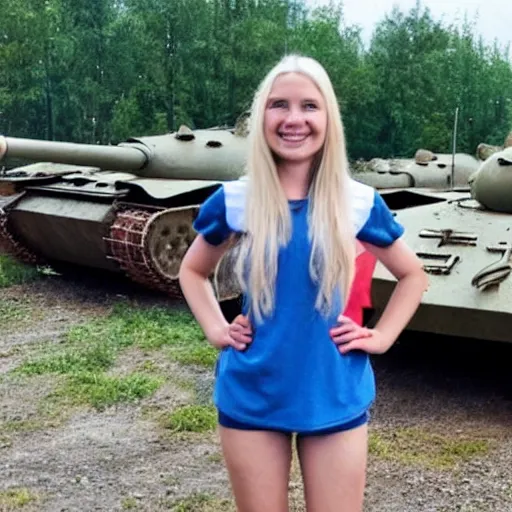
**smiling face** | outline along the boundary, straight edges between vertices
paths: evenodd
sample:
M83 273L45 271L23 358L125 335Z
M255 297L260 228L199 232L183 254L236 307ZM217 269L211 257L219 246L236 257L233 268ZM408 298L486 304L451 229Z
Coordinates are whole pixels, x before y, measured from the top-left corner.
M287 73L277 77L270 92L265 108L264 125L264 134L268 145L278 160L284 163L306 164L311 165L315 156L322 148L325 140L327 128L327 114L325 101L320 91L311 79L299 73Z

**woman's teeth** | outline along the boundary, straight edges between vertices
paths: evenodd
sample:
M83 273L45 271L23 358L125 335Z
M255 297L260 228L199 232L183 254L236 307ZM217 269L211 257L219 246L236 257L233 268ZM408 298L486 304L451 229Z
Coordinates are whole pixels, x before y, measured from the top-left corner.
M281 138L282 138L287 141L294 142L299 142L303 140L307 137L307 135L285 134L281 134Z

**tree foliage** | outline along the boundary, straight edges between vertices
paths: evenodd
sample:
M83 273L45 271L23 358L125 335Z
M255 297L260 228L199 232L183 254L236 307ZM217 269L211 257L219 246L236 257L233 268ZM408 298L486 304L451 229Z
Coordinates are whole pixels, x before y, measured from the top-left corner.
M375 27L370 46L364 47L359 28L345 25L341 1L332 1L329 6L310 10L303 0L4 0L0 25L0 133L12 136L94 143L114 143L131 136L150 135L177 129L183 123L195 128L232 124L249 105L258 83L270 67L286 53L297 52L317 58L329 70L340 104L351 158L410 156L421 146L436 151L450 151L455 109L459 107L458 150L473 153L479 141L499 145L512 127L512 68L508 48L484 45L468 22L458 28L436 21L419 3L407 13L395 8Z

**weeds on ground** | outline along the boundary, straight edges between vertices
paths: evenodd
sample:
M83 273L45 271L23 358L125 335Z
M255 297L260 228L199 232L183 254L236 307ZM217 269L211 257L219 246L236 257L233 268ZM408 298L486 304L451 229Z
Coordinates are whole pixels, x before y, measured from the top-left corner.
M2 428L2 432L3 432L0 436L0 449L10 447L12 443L11 440L11 438L7 435L6 434L4 430Z
M121 506L122 510L136 510L138 507L138 502L136 498L130 497L126 497L128 498L124 498L121 502Z
M417 464L436 469L450 469L459 464L467 461L474 457L485 455L491 447L491 440L476 437L458 436L428 432L419 428L403 428L388 432L371 432L369 442L369 452L375 456L387 460L396 461L406 464Z
M38 500L38 496L26 488L12 488L0 492L0 510L12 510L16 509L21 508L30 503Z
M53 353L29 360L24 363L16 369L16 373L28 375L57 374L73 374L83 372L87 372L91 373L104 371L112 366L115 361L115 348L106 344L96 343L89 346L87 345L77 346L73 345L62 349L56 348Z
M70 343L81 344L85 343L92 344L96 343L107 344L117 350L127 347L135 346L147 352L153 350L165 348L173 360L181 363L209 367L213 365L218 352L206 342L204 334L191 314L184 311L176 311L158 307L148 308L140 308L123 304L118 304L109 317L92 322L76 327L69 332L68 339Z
M5 393L6 402L0 399L0 405L9 407L0 418L0 446L2 446L2 438L9 446L16 436L33 432L57 428L68 420L73 411L69 404L60 400L55 400L50 393L56 386L60 386L66 377L60 376L50 379L46 377L25 379L17 377L13 378L6 374L2 384L2 390L18 388L11 398L9 392Z
M3 288L36 280L41 276L41 273L37 267L26 265L15 260L11 257L4 254L0 254L0 288Z
M33 314L28 304L16 300L8 299L0 299L0 328L2 331L9 330L14 327L18 328L21 324L26 324Z
M62 396L70 399L75 404L87 403L100 410L118 403L133 402L144 398L153 394L163 383L163 379L156 377L135 373L122 377L112 377L101 374L97 374L85 372L81 372L73 375L61 388L57 390L54 396Z
M20 419L3 422L0 423L0 429L6 434L17 434L36 431L58 426L60 423L60 419L49 414L45 414L42 410L40 413L40 417L32 419ZM6 437L0 437L0 448L2 445L2 439L5 439L5 442L10 444L10 438ZM59 417L61 418L64 412L60 411Z
M164 421L164 426L175 432L202 432L213 431L217 424L216 410L213 406L197 405L185 405L174 410Z
M222 499L203 493L197 493L185 498L168 504L171 511L176 512L228 512L235 511L235 509L232 501L227 499Z
M14 370L14 374L29 375L53 374L67 376L64 385L57 390L56 396L69 398L74 402L85 402L99 409L121 402L136 400L150 395L163 384L164 379L158 376L151 375L156 369L152 361L147 361L138 372L125 376L110 377L105 373L113 367L120 352L129 347L136 347L147 353L164 348L173 360L186 364L212 367L218 351L208 345L201 330L191 314L186 312L169 310L162 308L140 308L124 304L117 304L109 316L91 321L71 328L59 345L46 346L40 354L27 360Z
M209 368L213 368L218 355L217 351L210 345L205 342L207 341L203 341L199 344L195 344L192 346L177 346L173 347L169 350L169 354L172 359L181 364L187 365L191 365Z

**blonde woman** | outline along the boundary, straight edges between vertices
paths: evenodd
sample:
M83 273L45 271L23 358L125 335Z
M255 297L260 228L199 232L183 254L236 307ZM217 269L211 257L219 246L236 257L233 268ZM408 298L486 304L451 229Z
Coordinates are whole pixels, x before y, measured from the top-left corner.
M220 350L213 398L219 413L220 440L239 512L286 512L288 508L288 484L292 451L292 437L295 433L308 512L354 512L362 510L366 468L368 411L375 397L374 377L368 355L387 351L415 312L428 283L419 260L401 239L403 231L375 190L354 181L349 177L343 128L335 94L327 73L319 63L309 58L294 55L286 57L267 74L255 95L251 113L250 140L246 178L224 184L204 203L194 224L198 234L182 263L180 281L186 300L210 343ZM352 283L357 239L398 278L397 286L375 329L366 329L341 313ZM223 316L208 279L227 248L233 234L242 234L240 257L236 268L244 291L244 316L229 325Z

